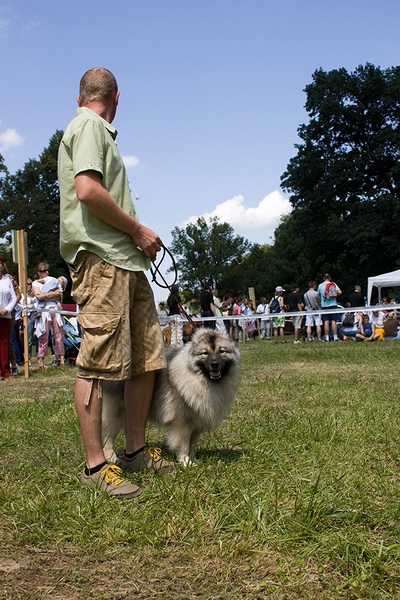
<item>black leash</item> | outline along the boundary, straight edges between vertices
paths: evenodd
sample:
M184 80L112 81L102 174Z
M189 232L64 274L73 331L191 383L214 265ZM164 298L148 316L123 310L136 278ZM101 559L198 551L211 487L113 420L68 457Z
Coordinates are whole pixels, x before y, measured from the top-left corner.
M152 281L159 287L163 289L168 289L170 293L174 298L182 314L184 314L187 319L189 323L193 324L193 320L184 308L182 304L175 293L172 292L172 286L176 285L178 278L178 272L176 264L174 257L169 249L162 245L162 256L156 264L155 260L150 270L152 277ZM172 262L172 267L171 269L174 273L174 278L173 283L169 284L159 269L161 265L165 258L167 253ZM161 279L163 283L157 282L157 274Z

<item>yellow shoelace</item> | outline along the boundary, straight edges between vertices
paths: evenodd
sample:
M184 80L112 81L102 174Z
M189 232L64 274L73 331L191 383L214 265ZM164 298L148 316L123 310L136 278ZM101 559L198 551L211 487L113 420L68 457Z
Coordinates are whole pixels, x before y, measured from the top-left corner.
M162 459L161 453L161 449L159 448L153 447L149 447L151 448L147 448L144 452L150 456L152 458L157 461Z
M109 465L105 471L104 472L105 483L110 484L118 485L124 482L124 479L120 476L122 472L121 468L115 465Z

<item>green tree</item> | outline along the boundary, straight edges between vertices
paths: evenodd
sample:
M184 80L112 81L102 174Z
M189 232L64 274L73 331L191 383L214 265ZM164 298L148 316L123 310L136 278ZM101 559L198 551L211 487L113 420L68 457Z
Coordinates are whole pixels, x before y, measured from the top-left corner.
M291 194L290 200L294 208L290 219L277 231L275 245L279 245L281 236L287 241L289 229L302 240L302 260L312 276L321 275L324 270L334 271L336 279L342 278L342 285L349 287L357 280L366 280L367 276L397 268L399 263L398 236L398 222L400 211L400 66L384 70L367 63L349 74L344 68L327 72L320 69L313 74L313 82L305 87L307 97L306 108L310 116L310 123L301 125L298 131L302 142L297 145L297 154L290 162L282 178L282 187Z
M4 158L0 152L0 174L3 173L7 174L8 172L7 168L4 162ZM2 184L0 178L0 190Z
M251 243L240 236L234 234L233 228L227 223L220 223L217 217L210 218L208 222L201 216L195 223L191 223L182 229L176 227L172 232L172 238L171 249L174 255L180 275L180 285L194 291L202 287L204 281L210 281L215 286L219 286L224 274L232 263L240 262L244 256L252 247Z
M23 168L12 175L7 172L1 181L0 196L0 235L10 239L10 229L22 229L27 232L28 244L29 271L32 275L35 264L43 260L48 260L52 273L67 274L68 270L59 252L59 194L57 176L57 166L58 148L63 132L58 130L51 138L48 146L37 159L30 159Z
M254 287L256 298L269 295L272 288L271 275L273 248L268 245L264 245L254 244L248 252L242 257L240 261L233 261L227 268L222 277L219 289L223 294L228 292L235 296L244 294L247 295L249 287Z

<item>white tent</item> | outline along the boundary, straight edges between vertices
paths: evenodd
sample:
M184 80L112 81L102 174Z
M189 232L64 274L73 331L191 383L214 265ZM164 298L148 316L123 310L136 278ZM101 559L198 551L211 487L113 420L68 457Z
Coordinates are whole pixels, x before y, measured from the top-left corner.
M400 286L400 269L391 272L368 278L368 289L367 293L368 305L372 304L371 303L372 290L374 286L378 288L378 299L379 305L381 302L381 288L397 286Z

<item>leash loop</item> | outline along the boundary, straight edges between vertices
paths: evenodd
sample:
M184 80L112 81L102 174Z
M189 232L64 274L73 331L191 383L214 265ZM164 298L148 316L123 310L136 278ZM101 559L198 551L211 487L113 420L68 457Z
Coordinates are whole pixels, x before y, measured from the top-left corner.
M184 314L189 323L193 323L193 321L189 314L187 313L182 304L178 299L177 295L172 292L172 286L176 285L178 278L178 271L174 257L170 250L166 246L162 246L163 250L161 257L157 263L154 260L153 266L149 269L152 276L152 281L159 287L163 289L168 289L170 293L174 298L177 303L180 310L182 314ZM172 262L172 266L171 271L174 271L174 278L173 283L169 285L162 273L159 270L161 265L165 258L167 253ZM157 280L157 276L161 279L163 283Z

